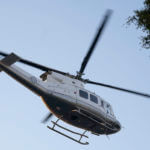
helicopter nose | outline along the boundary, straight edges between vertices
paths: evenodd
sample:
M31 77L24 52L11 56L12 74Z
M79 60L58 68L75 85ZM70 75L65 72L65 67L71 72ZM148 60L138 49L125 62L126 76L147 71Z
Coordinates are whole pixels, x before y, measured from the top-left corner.
M116 127L119 132L121 129L121 123L118 121L116 121L115 127Z

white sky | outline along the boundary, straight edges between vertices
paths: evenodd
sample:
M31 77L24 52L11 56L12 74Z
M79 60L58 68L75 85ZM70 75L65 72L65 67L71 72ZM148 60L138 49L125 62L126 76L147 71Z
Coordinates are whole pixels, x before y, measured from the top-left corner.
M79 69L83 58L92 40L98 26L107 8L113 9L114 12L105 31L103 36L98 45L85 71L85 78L139 91L150 93L150 86L149 82L150 72L149 68L150 64L149 56L150 52L141 48L139 44L139 38L142 33L136 30L134 25L126 28L125 22L128 16L132 15L134 10L142 7L142 0L130 0L114 0L116 1L108 0L84 0L80 1L66 0L37 0L15 1L6 0L0 2L0 50L7 52L14 52L23 57L50 67L75 74ZM0 80L1 101L0 104L0 116L1 120L0 127L0 149L5 149L38 150L42 149L47 150L70 149L75 150L79 149L92 150L98 149L109 150L125 150L129 149L136 150L146 149L150 148L149 138L150 140L150 99L148 99L100 87L89 85L86 86L89 90L94 91L112 104L115 113L118 119L124 128L119 133L109 136L110 140L105 136L97 137L88 133L90 137L89 141L91 145L83 146L78 144L47 129L46 126L40 123L41 119L46 115L48 111L41 99L2 72L1 71ZM22 65L22 67L37 75L41 72L27 68Z

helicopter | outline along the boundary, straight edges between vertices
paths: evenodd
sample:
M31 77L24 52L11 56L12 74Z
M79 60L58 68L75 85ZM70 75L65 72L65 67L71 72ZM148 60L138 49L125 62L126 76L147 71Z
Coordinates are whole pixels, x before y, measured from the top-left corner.
M44 118L43 123L46 123L51 117L55 115L58 119L55 121L51 121L53 127L47 126L47 128L72 140L81 144L86 145L90 144L86 141L85 143L81 139L89 137L85 134L88 131L97 136L102 135L108 135L116 133L120 131L122 127L120 123L116 118L111 105L108 102L98 95L88 90L83 86L86 84L92 84L109 88L116 90L141 96L145 97L150 98L149 94L144 93L123 88L86 79L82 78L85 69L104 30L112 13L112 10L107 10L105 15L98 29L90 47L82 62L80 69L75 76L73 75L62 71L47 67L37 63L22 58L14 53L8 54L4 52L0 52L0 71L3 71L20 83L33 92L37 95L40 96L44 103L50 111L48 115ZM32 75L25 71L13 63L19 62L24 64L44 71L44 73L38 78ZM61 120L71 125L84 130L83 133L76 132L69 129L57 123ZM56 129L58 127L73 134L80 136L78 139L68 135L65 133Z

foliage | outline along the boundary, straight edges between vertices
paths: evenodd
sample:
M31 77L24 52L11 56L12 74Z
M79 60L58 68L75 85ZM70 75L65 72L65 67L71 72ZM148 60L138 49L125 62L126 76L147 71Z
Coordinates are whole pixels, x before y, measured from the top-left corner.
M128 24L134 23L136 25L137 29L141 29L145 34L145 36L141 36L141 42L143 47L147 49L150 49L150 0L145 0L144 3L144 8L143 8L140 10L136 10L134 11L134 15L129 17L127 23Z

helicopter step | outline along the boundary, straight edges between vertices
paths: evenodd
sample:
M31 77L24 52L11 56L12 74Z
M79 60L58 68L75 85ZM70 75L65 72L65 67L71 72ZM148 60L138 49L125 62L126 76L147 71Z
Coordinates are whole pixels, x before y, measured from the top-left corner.
M81 140L83 137L87 138L89 137L84 134L88 131L85 130L82 134L77 132L75 132L62 126L58 124L58 122L60 119L59 117L56 122L52 121L51 122L53 123L53 127L47 126L47 128L58 133L59 134L64 136L80 144L84 145L88 145L90 143L86 142L81 142ZM76 139L66 134L55 129L56 126L64 130L76 135L79 135L81 137L78 139Z

